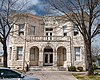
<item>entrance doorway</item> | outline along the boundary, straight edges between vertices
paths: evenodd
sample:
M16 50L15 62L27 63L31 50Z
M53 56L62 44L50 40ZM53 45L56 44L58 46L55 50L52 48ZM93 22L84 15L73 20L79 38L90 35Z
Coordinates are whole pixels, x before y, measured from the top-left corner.
M48 48L47 46L44 50L44 66L52 66L53 64L53 49L52 48L48 46Z
M60 46L57 50L57 66L63 66L64 65L64 61L66 61L66 48L62 46Z
M38 66L39 58L39 48L35 46L34 46L30 48L30 54L29 58L30 62L29 60L29 64L30 68L32 66Z

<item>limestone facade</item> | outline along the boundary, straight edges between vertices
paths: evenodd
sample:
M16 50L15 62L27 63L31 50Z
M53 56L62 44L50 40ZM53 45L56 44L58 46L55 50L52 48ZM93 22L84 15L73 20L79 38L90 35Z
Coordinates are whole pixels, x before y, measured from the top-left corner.
M21 68L22 69L26 67L27 64L30 67L43 67L48 66L57 67L61 66L67 68L67 67L72 65L77 66L81 66L85 68L85 63L84 46L84 42L82 36L77 29L75 30L74 24L71 22L61 17L46 16L42 17L29 14L22 14L20 15L18 20L12 29L11 32L9 40L9 47L8 62L8 66L12 68L17 68L17 69ZM13 16L13 20L15 20L17 15L15 16ZM23 27L20 27L21 26Z

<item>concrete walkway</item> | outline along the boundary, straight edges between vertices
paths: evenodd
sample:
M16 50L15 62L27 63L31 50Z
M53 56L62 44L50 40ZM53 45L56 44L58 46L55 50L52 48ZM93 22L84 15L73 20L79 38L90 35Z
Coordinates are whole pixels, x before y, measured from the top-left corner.
M72 74L67 71L30 71L25 74L28 75L41 79L39 80L79 80L75 78Z

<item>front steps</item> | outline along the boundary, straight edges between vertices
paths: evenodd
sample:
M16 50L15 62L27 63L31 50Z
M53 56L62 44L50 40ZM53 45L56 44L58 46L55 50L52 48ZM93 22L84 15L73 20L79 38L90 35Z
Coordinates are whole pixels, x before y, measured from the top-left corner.
M67 69L62 66L58 67L50 66L42 66L44 67L37 66L33 66L28 69L31 71L67 71L65 70Z

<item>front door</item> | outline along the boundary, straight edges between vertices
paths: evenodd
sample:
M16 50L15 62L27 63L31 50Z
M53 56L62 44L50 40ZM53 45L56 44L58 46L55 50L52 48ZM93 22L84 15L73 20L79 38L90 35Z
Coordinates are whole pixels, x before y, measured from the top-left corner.
M44 55L44 65L47 66L52 66L53 64L53 54L48 52L47 51Z

